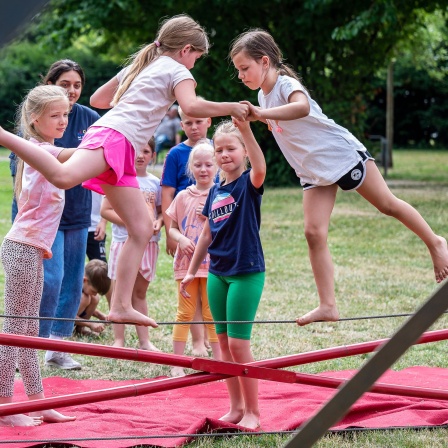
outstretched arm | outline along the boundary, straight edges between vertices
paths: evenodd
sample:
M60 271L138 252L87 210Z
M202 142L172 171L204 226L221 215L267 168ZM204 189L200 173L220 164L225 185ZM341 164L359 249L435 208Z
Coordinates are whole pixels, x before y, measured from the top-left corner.
M298 119L308 116L310 111L310 105L307 97L302 91L295 91L288 97L288 104L267 109L263 109L253 105L247 101L241 101L241 103L248 105L250 109L248 120L257 120L265 122L269 119L273 120L286 121Z
M187 80L181 81L174 89L175 96L182 110L187 116L199 118L204 118L230 115L240 120L244 120L250 111L248 105L236 102L223 102L219 103L205 100L196 96L195 87L195 82L188 78Z
M250 122L247 121L243 122L233 119L233 123L240 131L242 135L247 153L251 166L251 170L250 175L252 184L256 188L261 187L264 182L266 174L266 162L263 153L254 136L250 126Z
M90 98L90 106L100 109L110 109L112 101L119 84L118 80L115 76L103 85L96 90Z

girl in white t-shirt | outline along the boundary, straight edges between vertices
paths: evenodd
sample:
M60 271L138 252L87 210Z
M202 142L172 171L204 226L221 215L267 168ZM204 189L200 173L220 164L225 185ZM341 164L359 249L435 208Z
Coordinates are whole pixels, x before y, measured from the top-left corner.
M56 236L64 205L65 197L64 191L56 187L46 180L42 174L20 160L16 177L16 196L18 200L18 213L11 228L5 237L1 246L1 258L5 273L4 302L4 314L16 317L5 318L3 328L4 333L38 337L39 329L39 310L43 287L43 259L52 257L51 247ZM31 90L21 105L19 129L24 139L29 139L42 151L50 157L63 162L73 154L74 150L59 148L54 146L54 138L61 138L68 124L69 102L66 90L58 86L46 85L37 87ZM1 345L0 350L0 405L12 403L16 366L21 374L26 394L30 400L43 399L44 395L37 350ZM50 410L0 417L0 426L35 426L44 422L63 422L75 420L76 417L65 416L54 410ZM23 319L17 319L18 316L27 316Z
M147 317L148 309L146 295L150 282L154 281L159 250L160 231L163 225L163 216L161 210L161 192L160 179L151 173L147 172L148 165L155 162L157 155L155 149L155 141L153 137L136 156L135 163L138 184L147 205L147 214L146 225L153 225L153 234L146 246L132 292L132 307ZM112 238L110 249L108 267L108 276L112 281L112 292L116 282L118 260L128 236L128 232L123 222L112 207L108 199L104 197L101 206L101 216L112 223ZM148 327L136 325L136 330L139 342L139 349L155 351L161 351L151 343L149 337ZM113 325L114 340L113 347L125 347L125 325Z
M419 213L410 205L394 196L389 189L372 158L363 145L346 129L338 125L326 116L300 81L296 73L283 62L281 51L271 35L263 30L258 29L246 32L237 37L232 44L230 54L240 80L252 90L260 89L258 93L260 108L243 101L250 106L249 120L259 120L267 123L287 161L295 170L304 189L303 200L305 235L308 243L310 259L320 300L319 306L296 320L300 326L315 321L335 321L339 319L334 290L334 269L327 242L329 222L334 205L338 186L345 190L355 190L380 211L397 219L421 238L428 248L432 259L436 281L440 282L448 276L448 252L446 239L435 234Z
M88 130L74 155L67 163L61 164L39 147L0 128L0 144L11 150L41 173L57 187L67 189L83 182L84 186L107 196L112 206L125 224L129 235L123 248L123 263L119 262L117 268L117 278L108 319L117 322L130 322L140 325L157 327L156 322L132 308L132 298L133 280L138 270L145 247L153 232L146 222L147 210L145 202L139 190L134 167L135 153L139 151L153 135L169 108L176 100L189 117L208 117L228 115L244 119L249 110L248 105L235 102L216 103L197 98L195 91L196 83L190 71L199 57L208 52L209 45L208 36L202 27L187 15L179 15L164 21L154 41L144 47L130 59L130 64L117 75L97 90L91 98L91 106L107 109L114 106Z
M210 189L214 183L217 171L217 167L214 156L214 147L206 141L201 141L192 148L189 156L187 166L187 173L195 180L195 184L188 187L177 195L165 212L171 219L170 235L177 244L173 262L174 270L174 277L178 285L178 305L176 319L179 324L173 326L173 348L174 354L180 355L184 353L190 327L189 322L194 320L198 302L202 304L202 311L201 315L205 321L213 321L207 294L207 281L210 259L208 253L202 261L193 281L188 286L189 299L180 294L180 284L187 272L198 240L204 226L205 217L201 214ZM206 324L209 340L215 359L221 359L221 352L214 324ZM171 377L186 376L182 367L172 367Z

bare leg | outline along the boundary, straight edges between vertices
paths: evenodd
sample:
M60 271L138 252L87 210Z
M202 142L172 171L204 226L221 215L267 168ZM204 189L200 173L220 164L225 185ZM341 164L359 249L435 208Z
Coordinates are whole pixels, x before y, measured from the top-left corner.
M260 427L260 417L258 399L258 380L255 379L239 377L240 388L244 399L244 415L238 423L238 425L246 427L246 428L255 429ZM254 361L250 346L250 340L238 339L229 337L228 340L231 354L234 362L241 363L248 363Z
M40 425L43 421L42 415L38 416L30 416L23 414L15 414L17 415L5 416L0 416L0 427L9 427L32 426L36 426ZM0 404L7 404L12 403L12 397L0 397Z
M332 185L327 187L318 187L304 191L303 198L305 233L309 250L309 256L315 280L320 302L318 307L307 313L297 320L298 325L302 326L315 321L335 321L339 319L339 314L336 305L334 289L334 268L327 242L328 228L337 193L337 185Z
M366 177L363 183L357 190L357 192L384 214L394 217L416 234L427 246L432 259L436 281L440 282L448 277L448 255L447 242L442 236L436 235L428 224L416 209L409 204L393 195L383 178L376 165L373 161L366 161Z
M146 294L149 284L149 282L138 272L136 281L134 286L132 300L132 304L135 310L146 316L148 315L148 307L146 298ZM138 336L139 342L139 349L160 352L160 350L150 342L149 335L148 327L136 326L136 331Z
M208 355L207 347L205 345L204 329L204 325L194 324L190 326L190 330L192 337L192 342L193 348L192 352L193 356L207 357ZM193 319L195 321L203 321L202 308L202 303L200 293L198 293L196 310Z
M35 417L42 417L44 422L53 423L59 423L72 421L76 420L76 416L66 416L53 409L48 409L50 410L46 410L34 412L30 412L29 415ZM43 399L45 398L44 393L42 392L28 397L30 400Z
M143 254L146 246L152 234L152 228L146 204L140 190L136 188L126 187L117 187L109 185L103 185L103 189L112 207L124 222L128 233L127 239L119 255L117 267L116 280L113 291L110 311L107 319L116 322L128 322L139 325L158 327L155 321L135 310L132 306L132 293Z
M173 341L173 353L177 355L183 355L185 351L186 343L186 341ZM182 377L186 375L184 370L182 367L174 366L173 366L170 371L170 376L173 377Z
M229 412L220 418L220 420L236 424L241 421L244 415L245 404L239 380L237 377L225 379L230 399L230 407ZM229 345L229 339L226 332L218 335L218 338L221 349L223 361L235 362L232 356Z
M69 160L64 163L60 162L45 150L37 145L6 131L0 127L0 144L6 147L14 152L28 164L43 174L48 181L60 188L67 189L77 185L88 179L95 177L109 169L104 157L103 147L96 150L77 149Z

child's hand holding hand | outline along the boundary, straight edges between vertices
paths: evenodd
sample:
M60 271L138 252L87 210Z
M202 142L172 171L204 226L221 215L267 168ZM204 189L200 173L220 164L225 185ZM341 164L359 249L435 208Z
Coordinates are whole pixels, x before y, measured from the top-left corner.
M238 103L234 103L231 114L230 115L241 121L244 121L249 114L249 109L248 105L242 102Z
M244 100L244 101L239 102L246 105L249 107L249 112L247 116L246 117L246 121L255 121L262 120L261 113L260 114L261 108L253 105L248 101Z

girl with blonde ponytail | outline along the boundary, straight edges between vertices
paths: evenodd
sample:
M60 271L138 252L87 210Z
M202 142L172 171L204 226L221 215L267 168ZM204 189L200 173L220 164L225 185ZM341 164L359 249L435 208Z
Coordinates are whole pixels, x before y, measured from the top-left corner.
M117 276L108 319L117 322L123 322L156 327L156 322L133 309L131 301L133 288L144 250L152 234L152 223L148 224L148 211L137 181L134 162L136 153L142 149L152 136L171 105L177 100L185 114L192 117L208 117L228 115L244 120L249 110L248 105L235 102L215 103L197 97L195 91L196 83L190 71L198 58L209 51L208 33L188 15L178 15L164 21L156 35L156 39L130 58L128 65L93 94L90 102L93 107L110 110L89 128L74 155L67 163L62 164L32 144L5 131L0 128L0 144L8 148L40 172L51 182L61 188L69 188L82 182L84 187L105 195L127 228L128 237L122 249L117 268Z
M36 337L39 331L39 310L44 282L43 261L52 257L51 247L56 236L64 205L65 196L64 191L49 183L42 174L21 161L21 168L15 176L21 188L17 191L18 211L11 229L6 235L1 246L1 258L5 274L4 299L5 314L12 317L5 317L3 325L3 333ZM15 137L26 142L31 141L37 151L38 158L42 152L57 163L66 161L76 150L54 147L54 140L62 137L68 124L69 100L65 89L57 86L47 85L36 87L29 92L19 109L18 118L18 127L23 137ZM37 350L1 345L0 350L0 405L11 403L13 400L16 366L21 374L26 394L30 400L43 399L44 395ZM75 420L75 417L66 416L53 409L43 411L0 417L0 426L36 426L44 422L65 422ZM16 319L21 316L27 317L23 319Z

